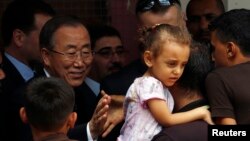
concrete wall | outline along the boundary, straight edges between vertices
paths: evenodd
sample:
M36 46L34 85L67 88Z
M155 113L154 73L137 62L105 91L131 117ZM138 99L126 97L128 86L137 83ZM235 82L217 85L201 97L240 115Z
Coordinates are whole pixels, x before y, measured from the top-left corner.
M250 9L250 0L222 0L224 4L226 11L233 9L243 8ZM190 0L180 0L180 3L181 1L183 11L185 12L186 6L189 1ZM208 1L209 3L209 0Z

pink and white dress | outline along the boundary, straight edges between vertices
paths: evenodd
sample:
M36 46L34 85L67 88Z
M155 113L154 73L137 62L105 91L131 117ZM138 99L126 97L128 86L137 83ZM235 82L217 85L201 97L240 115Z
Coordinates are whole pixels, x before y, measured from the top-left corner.
M146 104L147 100L152 99L161 99L165 100L171 112L173 109L174 105L174 101L172 96L168 89L158 80L156 78L149 76L144 76L142 77L136 78L134 82L130 87L126 95L124 104L125 116L125 122L121 130L120 136L118 137L118 141L151 141L154 135L155 135L161 131L162 127L154 118L151 114Z

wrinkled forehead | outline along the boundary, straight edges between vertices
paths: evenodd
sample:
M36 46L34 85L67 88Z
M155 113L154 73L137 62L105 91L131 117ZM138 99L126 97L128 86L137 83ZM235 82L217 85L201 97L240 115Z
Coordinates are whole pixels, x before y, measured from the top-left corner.
M216 1L214 0L210 0L212 1L208 2L204 0L198 1L200 0L195 0L197 1L193 1L193 3L191 3L187 12L187 16L191 16L195 15L199 16L199 15L201 16L207 14L212 14L219 15L223 12L222 11L218 6Z
M70 44L70 43L75 44L89 44L90 46L90 38L89 34L87 30L84 26L80 25L70 26L72 25L63 25L57 29L53 35L53 36L52 40L53 44L65 43Z

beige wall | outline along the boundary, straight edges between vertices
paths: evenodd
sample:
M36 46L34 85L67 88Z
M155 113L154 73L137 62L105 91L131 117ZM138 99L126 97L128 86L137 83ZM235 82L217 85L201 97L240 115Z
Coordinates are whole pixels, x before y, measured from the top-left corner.
M224 4L226 11L233 9L243 8L250 9L250 0L222 0ZM180 3L181 1L183 11L185 12L186 6L189 1L190 0L180 0Z
M227 10L235 9L242 8L250 9L250 0L227 0Z

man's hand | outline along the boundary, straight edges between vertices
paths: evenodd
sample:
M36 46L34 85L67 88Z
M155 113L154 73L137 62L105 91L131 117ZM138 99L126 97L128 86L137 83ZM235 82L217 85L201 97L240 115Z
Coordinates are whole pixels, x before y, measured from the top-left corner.
M89 123L89 126L92 138L94 139L96 138L103 133L104 129L105 129L104 126L107 121L108 113L109 109L109 105L111 101L111 97L106 94L104 94L102 98L99 101L97 105L94 113Z
M102 133L102 137L106 137L117 124L121 122L124 118L123 104L125 97L121 95L111 95L111 101L109 109L108 114L107 120L104 127L104 132ZM102 95L108 95L103 91L101 91Z

